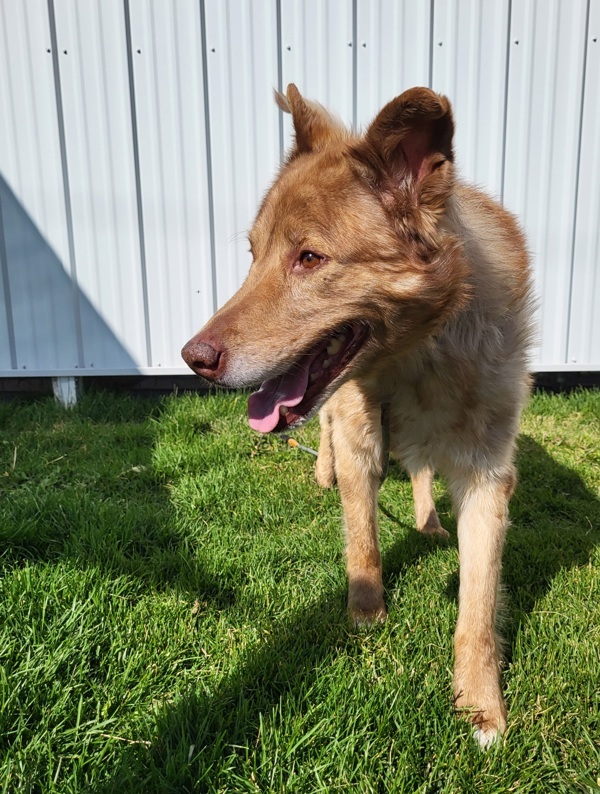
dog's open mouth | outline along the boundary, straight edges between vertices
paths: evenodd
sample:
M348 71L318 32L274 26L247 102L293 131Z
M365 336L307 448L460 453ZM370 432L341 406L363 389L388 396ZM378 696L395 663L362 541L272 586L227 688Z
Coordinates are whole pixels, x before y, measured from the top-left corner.
M265 433L281 430L300 423L308 417L326 388L343 372L366 340L368 330L365 325L347 326L327 337L305 354L285 373L263 382L259 390L249 397L248 406L249 424L255 430Z

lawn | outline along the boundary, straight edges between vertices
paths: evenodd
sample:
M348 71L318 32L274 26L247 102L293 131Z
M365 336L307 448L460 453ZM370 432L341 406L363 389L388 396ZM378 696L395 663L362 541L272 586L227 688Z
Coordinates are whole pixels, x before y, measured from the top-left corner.
M469 792L599 792L600 780L600 391L564 396L536 395L524 419L519 447L520 484L511 505L512 520L504 560L506 663L503 677L511 725L503 743L484 754L474 745L468 725L451 713L452 632L457 610L458 562L455 525L443 483L435 483L440 515L452 538L447 547L415 534L409 481L394 464L380 494L381 537L389 618L387 625L357 632L348 625L339 496L315 486L312 456L252 432L246 424L245 395L183 396L152 400L91 393L69 412L49 400L0 403L0 792ZM295 437L311 447L317 444L318 427L313 421Z

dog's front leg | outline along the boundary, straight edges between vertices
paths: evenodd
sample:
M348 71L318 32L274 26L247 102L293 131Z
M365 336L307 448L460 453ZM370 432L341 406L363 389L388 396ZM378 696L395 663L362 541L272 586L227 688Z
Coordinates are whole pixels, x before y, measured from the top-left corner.
M372 404L359 388L350 382L342 387L329 405L336 476L341 496L344 513L347 548L347 568L349 583L348 605L351 618L356 624L383 622L386 616L383 594L382 571L378 539L377 508L377 497L382 475L382 444L381 407L379 403Z
M463 479L453 479L450 485L458 517L458 533L460 568L459 611L455 639L454 693L457 708L467 710L470 719L476 727L475 737L483 747L488 747L506 728L506 710L500 686L500 672L499 643L495 630L497 599L503 547L508 517L508 503L516 481L515 471L510 467L492 474L475 474Z

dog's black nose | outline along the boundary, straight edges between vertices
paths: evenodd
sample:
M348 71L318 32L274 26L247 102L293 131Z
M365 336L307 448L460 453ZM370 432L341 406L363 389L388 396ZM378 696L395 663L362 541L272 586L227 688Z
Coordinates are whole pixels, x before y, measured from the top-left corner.
M191 339L184 347L181 352L182 357L190 368L200 376L211 379L216 377L221 357L221 351L217 349L207 342L195 339Z

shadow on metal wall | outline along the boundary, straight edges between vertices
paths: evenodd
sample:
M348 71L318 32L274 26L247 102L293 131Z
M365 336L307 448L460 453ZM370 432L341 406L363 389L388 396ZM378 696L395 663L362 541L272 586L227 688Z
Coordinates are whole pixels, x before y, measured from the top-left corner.
M0 375L21 375L33 372L60 375L66 371L98 369L136 369L137 364L95 307L80 288L70 264L61 260L4 178L0 173ZM95 263L101 273L102 263Z

